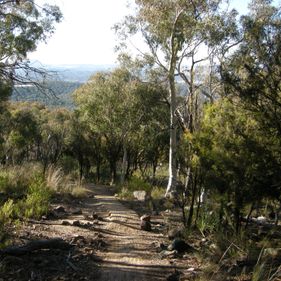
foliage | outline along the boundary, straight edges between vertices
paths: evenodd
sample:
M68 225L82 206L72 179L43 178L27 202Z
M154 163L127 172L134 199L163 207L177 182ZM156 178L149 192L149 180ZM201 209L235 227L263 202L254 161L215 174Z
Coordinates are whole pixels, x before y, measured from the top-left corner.
M270 137L275 135L281 137L281 131L280 125L281 113L280 73L281 69L280 54L281 24L280 9L271 5L272 1L264 0L253 0L250 5L251 11L248 15L241 17L241 23L242 27L240 32L243 34L243 39L235 52L224 61L222 65L222 77L225 89L225 94L229 96L240 96L244 107L252 112L256 119L264 129L264 133Z
M118 196L120 199L129 200L133 200L134 198L132 190L128 190L128 188L127 187L123 187L119 190L118 195Z
M40 83L40 86L32 85L24 86L26 85L19 85L14 87L12 95L10 100L16 101L20 101L39 102L43 104L48 107L55 108L61 108L59 107L71 109L75 106L74 105L71 97L71 93L77 89L82 84L78 82L63 81L49 80L48 81L44 81L44 83Z
M136 138L155 116L159 116L156 109L162 109L161 101L162 97L163 89L158 87L154 84L141 82L124 68L114 70L112 73L97 73L84 85L75 92L75 99L79 107L79 112L83 119L89 124L92 134L99 138L104 150L104 156L109 164L112 176L111 183L117 180L116 164L122 153L132 154L135 146ZM158 129L161 125L161 121L155 124Z
M40 8L34 1L3 1L0 4L0 48L0 81L16 82L25 83L31 80L29 74L33 71L38 74L42 73L42 71L33 67L25 60L29 51L35 51L37 44L41 41L45 41L54 32L54 23L60 22L62 15L58 7L46 4Z
M25 218L33 218L38 219L42 217L42 215L46 215L49 209L50 200L51 196L51 192L49 188L45 185L45 182L41 179L43 178L37 178L39 179L35 179L29 187L27 195L25 201L19 203L18 217L19 216L23 214Z
M51 191L47 188L43 179L40 175L41 166L33 165L24 165L24 166L8 168L5 169L1 168L0 173L1 198L0 207L0 228L1 232L0 239L1 244L6 243L6 239L8 238L7 228L10 224L15 223L16 219L34 218L37 219L48 212L51 195Z
M152 189L152 185L149 183L138 177L133 176L125 183L125 187L130 191L143 190L149 192L151 192Z
M160 200L164 198L165 196L165 189L161 187L154 186L151 191L151 198L154 200Z
M14 201L11 199L9 199L9 200L5 202L3 206L1 207L0 212L0 224L3 225L4 225L11 222L12 217L13 219L14 211Z
M207 108L199 138L198 147L201 160L201 165L205 172L204 180L206 186L211 192L215 191L221 194L227 193L230 199L234 203L234 207L233 211L238 221L246 203L258 203L264 198L278 198L279 194L280 172L280 159L276 153L277 145L275 138L270 139L265 137L257 122L252 118L238 105L222 99L213 105Z

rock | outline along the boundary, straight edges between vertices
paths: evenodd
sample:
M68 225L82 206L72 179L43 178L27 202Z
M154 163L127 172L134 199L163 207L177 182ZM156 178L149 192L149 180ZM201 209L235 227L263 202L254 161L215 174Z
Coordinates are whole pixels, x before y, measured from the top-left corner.
M169 245L168 250L175 250L179 252L180 253L188 252L189 251L193 251L194 249L183 240L179 238L175 238L177 239L174 239L171 245Z
M54 209L55 212L62 213L66 213L65 208L62 206L56 206Z
M159 247L161 248L159 249L166 250L167 248L167 247L164 243L160 243Z
M141 215L140 220L145 221L146 221L150 222L151 218L151 216L147 214L146 214L142 216Z
M139 191L134 191L133 194L134 198L138 200L138 201L142 201L143 202L147 200L148 199L148 195L146 191L142 190L137 190Z
M256 218L257 223L260 224L265 224L267 221L266 217L262 216L260 216Z
M144 214L146 215L143 215L140 219L140 228L143 230L147 231L151 231L151 224L150 219L151 219L150 215Z
M81 222L78 220L76 220L72 222L72 225L75 226L81 226Z
M151 243L151 246L156 249L156 251L160 253L161 251L166 250L167 250L167 247L163 242L155 241Z
M177 270L175 270L175 272L169 275L166 280L169 281L179 281L180 279L180 272Z
M83 218L86 220L92 220L92 218L87 214L83 214Z
M71 214L74 215L82 215L82 210L80 209L74 209L76 210L72 210Z
M92 217L95 221L96 220L103 221L103 218L99 216L96 212L93 212Z
M60 224L65 225L70 225L72 224L68 221L64 221L66 220L62 221L62 223Z
M176 238L180 238L184 235L182 233L182 229L176 228L174 229L172 229L168 231L168 239L171 240L172 240Z
M140 225L141 230L150 231L151 231L151 223L148 221L141 220Z
M97 213L95 212L92 213L92 217L94 220L98 220L99 217Z
M178 252L175 250L171 251L166 250L162 251L160 253L161 258L175 258Z

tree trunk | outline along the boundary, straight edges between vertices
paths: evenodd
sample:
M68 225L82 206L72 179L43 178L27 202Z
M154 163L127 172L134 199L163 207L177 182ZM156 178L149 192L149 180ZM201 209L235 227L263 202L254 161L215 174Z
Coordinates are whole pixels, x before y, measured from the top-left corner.
M100 181L100 161L97 161L96 166L96 173L97 183L101 182Z
M176 157L177 142L176 137L177 130L176 129L176 118L175 114L176 110L176 93L174 75L170 74L169 80L170 88L170 137L169 158L169 178L165 196L169 196L170 193L175 189L177 181Z
M152 166L153 171L152 175L152 179L155 180L157 167L157 161L154 161L152 164L153 168Z
M83 157L79 157L79 179L80 185L82 183L83 173Z
M110 164L111 179L110 184L110 185L114 185L116 182L116 177L117 173L116 168L116 162L114 161L113 160Z
M192 188L192 196L190 208L189 214L187 222L187 226L190 227L192 223L192 220L194 212L194 206L196 198L197 190L197 178L196 174L194 175L193 176L191 172L191 181L190 181Z
M127 163L128 158L127 149L125 145L124 144L123 150L123 154L122 165L121 170L120 183L123 184L125 180L125 178Z

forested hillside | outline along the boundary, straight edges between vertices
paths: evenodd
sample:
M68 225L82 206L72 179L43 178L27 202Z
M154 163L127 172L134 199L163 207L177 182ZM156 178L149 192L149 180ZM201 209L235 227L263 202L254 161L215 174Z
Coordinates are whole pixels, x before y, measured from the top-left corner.
M38 83L38 86L32 83L15 85L11 98L14 101L22 101L39 102L50 107L63 107L71 109L75 106L71 95L81 84L86 82L93 74L99 71L108 71L113 68L113 65L62 65L52 66L50 65L45 67L46 75L46 79L42 80L40 76L37 82L35 74L34 81ZM32 72L30 74L32 77Z
M58 6L39 7L32 1L0 1L0 248L0 279L7 280L200 280L219 281L223 280L266 281L281 280L281 54L281 8L269 0L251 0L246 15L240 15L221 0L167 1L135 0L135 10L114 26L117 37L118 66L99 69L82 68L80 73L74 68L69 73L56 69L63 77L60 81L48 80L48 70L31 66L26 56L41 42L48 39L62 16ZM142 41L133 52L129 51L136 37ZM87 267L96 269L89 273Z
M13 93L10 99L14 101L19 101L38 102L43 104L49 107L62 107L71 109L74 106L71 94L82 84L78 82L56 81L47 81L38 86L34 85L18 85L14 87Z

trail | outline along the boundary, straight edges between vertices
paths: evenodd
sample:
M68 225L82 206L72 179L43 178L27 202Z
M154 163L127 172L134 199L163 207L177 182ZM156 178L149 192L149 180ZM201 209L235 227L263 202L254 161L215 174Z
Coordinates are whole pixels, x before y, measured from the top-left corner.
M58 199L53 208L59 207L66 210L64 217L37 221L31 221L24 224L16 235L14 245L24 244L29 241L59 237L74 246L71 251L64 251L56 249L46 251L42 250L20 257L0 257L0 280L11 281L65 281L78 280L119 281L154 281L167 280L168 276L174 273L176 268L183 272L193 263L192 256L184 259L161 258L159 244L163 243L168 244L167 238L160 232L156 217L152 217L152 231L148 232L140 229L140 219L137 213L124 205L114 196L111 187L101 186L91 184L87 185L88 193L86 197L78 199L68 198ZM74 208L80 211L75 213L70 211ZM93 219L93 213L99 217Z
M100 276L98 280L102 281L109 280L119 281L149 280L153 281L160 280L166 280L169 273L174 272L174 267L170 264L168 260L161 259L155 248L155 243L161 242L164 238L162 234L153 232L141 231L139 225L139 217L136 212L122 205L105 187L91 186L96 199L95 209L103 213L106 223L101 226L100 230L103 234L108 245L106 251L97 253L102 261L100 264Z

